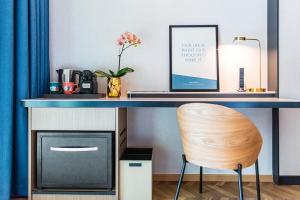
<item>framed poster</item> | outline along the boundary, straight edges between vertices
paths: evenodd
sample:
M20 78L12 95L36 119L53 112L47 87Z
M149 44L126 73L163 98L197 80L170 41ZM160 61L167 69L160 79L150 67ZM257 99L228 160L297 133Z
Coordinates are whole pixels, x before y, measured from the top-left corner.
M169 27L170 68L170 91L219 91L218 58L218 25L173 25Z

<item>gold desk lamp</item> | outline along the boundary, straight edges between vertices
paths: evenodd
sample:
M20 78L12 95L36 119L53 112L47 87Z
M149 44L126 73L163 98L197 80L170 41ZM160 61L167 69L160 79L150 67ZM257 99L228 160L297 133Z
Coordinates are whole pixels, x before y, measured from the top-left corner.
M261 59L262 55L261 44L260 40L255 38L249 38L242 36L236 36L235 38L234 36L234 41L254 41L258 42L259 50L260 50L260 54L259 61L260 59L259 70L260 71L259 78L259 88L250 88L246 90L249 92L266 92L266 89L261 87L261 77L262 71L261 64L262 66L261 62L262 63Z

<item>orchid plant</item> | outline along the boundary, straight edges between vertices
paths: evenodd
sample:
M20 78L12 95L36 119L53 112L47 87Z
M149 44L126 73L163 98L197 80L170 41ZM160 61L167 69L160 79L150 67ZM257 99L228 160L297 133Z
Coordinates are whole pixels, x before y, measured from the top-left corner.
M121 77L127 74L128 73L133 72L135 71L131 68L127 67L121 69L121 59L124 52L124 51L133 46L134 47L136 47L140 45L141 44L141 40L134 34L129 32L124 32L117 40L117 45L120 46L118 57L119 58L118 63L118 71L116 72L109 70L109 73L99 70L95 71L95 74L100 77L105 77L109 79L115 77Z

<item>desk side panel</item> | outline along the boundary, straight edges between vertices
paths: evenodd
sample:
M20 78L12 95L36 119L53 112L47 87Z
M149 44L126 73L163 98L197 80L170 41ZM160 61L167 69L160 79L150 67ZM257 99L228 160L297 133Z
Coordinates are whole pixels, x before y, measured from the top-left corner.
M116 180L115 178L116 184L116 195L119 200L120 198L120 184L119 180L120 174L120 170L119 165L120 167L120 159L123 154L123 153L127 147L127 108L117 108L116 111L116 145L115 149L116 153L116 161L115 159L116 165Z
M31 193L33 185L33 180L35 180L34 171L35 171L34 168L35 166L33 161L34 159L35 161L34 156L35 155L32 149L34 149L32 141L31 127L32 125L32 108L28 108L28 200L31 200L32 198Z

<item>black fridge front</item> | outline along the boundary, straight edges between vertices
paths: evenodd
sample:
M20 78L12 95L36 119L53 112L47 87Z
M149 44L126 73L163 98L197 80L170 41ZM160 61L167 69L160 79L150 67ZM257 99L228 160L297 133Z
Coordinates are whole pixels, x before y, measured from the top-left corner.
M37 137L37 183L38 189L56 188L59 189L113 189L114 180L114 157L113 138L114 132L38 132Z

